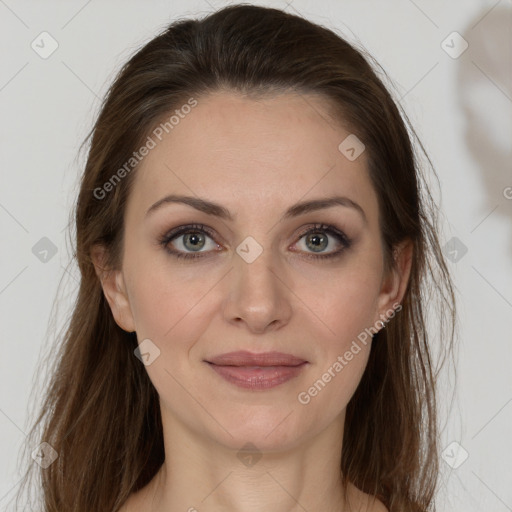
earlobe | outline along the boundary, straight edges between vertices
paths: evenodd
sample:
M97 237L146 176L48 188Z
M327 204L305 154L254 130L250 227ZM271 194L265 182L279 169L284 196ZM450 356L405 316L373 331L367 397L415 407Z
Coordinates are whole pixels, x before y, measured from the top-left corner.
M134 321L123 276L122 270L118 269L108 269L105 264L106 260L106 249L101 246L95 246L91 252L91 258L93 262L97 276L100 281L105 297L109 305L115 320L119 327L128 332L132 332L136 330Z
M400 311L401 307L400 304L406 291L410 276L412 265L413 251L414 243L410 240L403 241L394 249L393 254L395 265L388 275L383 281L379 300L378 321L383 321L392 316L394 310Z

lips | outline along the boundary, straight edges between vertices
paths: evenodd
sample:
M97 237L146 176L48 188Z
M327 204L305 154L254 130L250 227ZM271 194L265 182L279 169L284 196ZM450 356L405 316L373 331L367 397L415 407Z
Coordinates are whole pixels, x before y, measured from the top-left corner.
M221 377L226 381L238 387L254 391L271 389L296 377L302 372L308 361L292 355L278 352L270 352L255 354L245 351L239 351L216 356L205 362Z
M267 367L272 366L276 367L289 366L298 366L308 361L301 358L288 354L279 352L253 353L246 351L238 351L223 354L207 360L209 363L221 366L235 366L239 367L243 366L258 367Z

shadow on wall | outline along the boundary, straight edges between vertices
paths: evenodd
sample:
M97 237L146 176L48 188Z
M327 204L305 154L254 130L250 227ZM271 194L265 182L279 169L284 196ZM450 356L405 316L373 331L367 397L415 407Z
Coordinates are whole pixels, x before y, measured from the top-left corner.
M512 221L512 3L502 1L492 9L476 16L461 35L468 43L468 53L458 61L457 88L460 94L459 103L464 118L465 128L464 133L469 152L481 171L482 181L487 196L486 203L482 205L482 218L486 215L506 215ZM512 242L510 248L512 254Z

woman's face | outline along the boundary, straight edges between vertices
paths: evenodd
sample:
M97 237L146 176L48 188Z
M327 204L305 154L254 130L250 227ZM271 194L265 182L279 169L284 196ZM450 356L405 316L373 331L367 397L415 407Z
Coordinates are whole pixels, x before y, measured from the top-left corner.
M371 328L378 329L400 299L405 282L398 275L384 276L377 198L368 176L366 154L350 139L338 148L350 134L327 117L326 106L318 97L290 94L254 101L230 92L220 92L204 97L166 133L151 136L157 146L149 150L138 168L125 214L125 234L122 267L113 281L102 283L117 322L123 329L136 332L145 354L147 372L159 395L165 423L174 422L205 438L237 449L249 441L262 450L285 449L311 438L336 421L342 426L345 408L360 381L371 347ZM215 366L210 363L216 356L237 351L259 354L279 351L307 362L292 370L285 361L272 361L279 368L253 369ZM204 205L197 209L188 204L163 199L171 195L189 197ZM325 207L301 207L297 205L336 197L344 198ZM187 225L196 225L174 235L169 232ZM241 380L236 383L222 376L221 371ZM277 384L272 377L293 376ZM203 207L208 202L218 206Z

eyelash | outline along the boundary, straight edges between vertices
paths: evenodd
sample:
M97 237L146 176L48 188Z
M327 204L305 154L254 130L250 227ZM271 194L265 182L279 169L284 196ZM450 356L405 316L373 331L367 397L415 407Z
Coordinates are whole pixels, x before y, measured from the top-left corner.
M185 253L170 249L168 244L174 239L181 235L199 232L204 233L214 240L213 230L201 224L192 224L178 227L167 233L159 239L159 243L168 253L174 257L192 260L193 259L205 257L204 253ZM305 257L317 260L322 258L323 260L340 256L346 250L350 248L352 244L352 240L348 238L345 234L332 226L324 224L316 224L300 234L297 241L310 233L323 232L333 236L336 240L342 244L342 248L336 251L322 255L318 254L306 254Z

